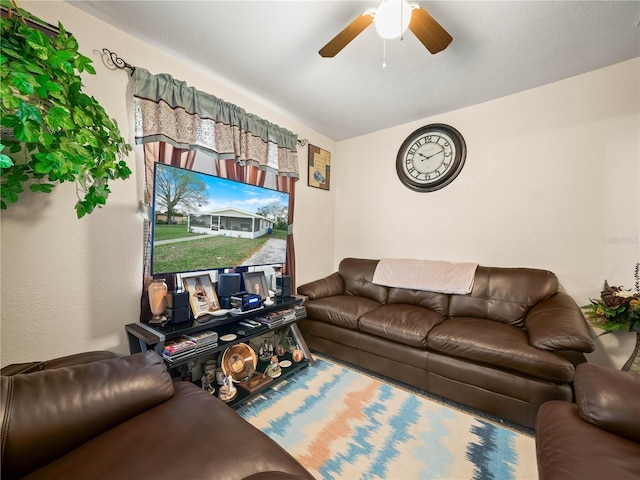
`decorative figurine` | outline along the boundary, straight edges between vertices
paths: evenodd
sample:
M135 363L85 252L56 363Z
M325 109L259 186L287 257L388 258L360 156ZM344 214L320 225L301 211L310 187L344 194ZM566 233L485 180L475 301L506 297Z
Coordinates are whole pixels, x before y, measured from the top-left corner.
M271 357L270 363L266 368L264 373L268 376L272 378L276 378L280 376L282 372L278 361L278 357L274 355L274 356Z
M266 361L270 360L270 359L273 354L273 345L271 344L265 339L259 350L259 357L260 361Z
M237 390L230 375L226 375L223 379L223 384L220 388L218 395L221 400L226 403L234 399L237 394Z
M299 349L295 349L292 353L292 357L294 361L295 362L300 362L304 357L303 351Z
M213 388L212 383L213 378L210 374L205 374L201 379L202 388L211 394L215 392L214 386Z

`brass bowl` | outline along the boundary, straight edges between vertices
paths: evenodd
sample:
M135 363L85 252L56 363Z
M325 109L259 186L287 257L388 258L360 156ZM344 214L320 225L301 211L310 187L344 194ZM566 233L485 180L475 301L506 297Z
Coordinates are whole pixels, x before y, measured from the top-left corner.
M225 375L231 376L232 380L237 383L248 379L255 370L257 366L257 357L255 351L249 346L243 343L239 343L226 349L222 357L221 366Z

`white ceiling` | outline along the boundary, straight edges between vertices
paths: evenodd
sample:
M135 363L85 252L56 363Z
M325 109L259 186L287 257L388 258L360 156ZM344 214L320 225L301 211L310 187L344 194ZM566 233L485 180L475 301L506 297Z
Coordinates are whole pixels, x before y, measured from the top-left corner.
M383 42L371 25L334 58L321 58L317 51L367 8L378 6L378 1L83 1L68 1L84 11L134 36L198 67L286 113L332 139L338 141L504 96L640 56L640 1L424 1L418 2L454 37L449 47L436 55L430 54L409 30L402 40L386 41L386 68L383 68ZM127 61L127 51L115 52ZM179 71L169 71L173 76L181 80Z

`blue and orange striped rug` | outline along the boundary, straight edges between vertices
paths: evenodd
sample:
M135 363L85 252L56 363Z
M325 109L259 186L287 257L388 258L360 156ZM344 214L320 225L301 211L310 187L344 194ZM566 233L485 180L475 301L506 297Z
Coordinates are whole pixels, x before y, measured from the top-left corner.
M316 358L316 365L285 381L238 410L241 416L272 438L288 451L318 479L496 479L537 479L534 438L437 402L426 397L387 383L324 358Z

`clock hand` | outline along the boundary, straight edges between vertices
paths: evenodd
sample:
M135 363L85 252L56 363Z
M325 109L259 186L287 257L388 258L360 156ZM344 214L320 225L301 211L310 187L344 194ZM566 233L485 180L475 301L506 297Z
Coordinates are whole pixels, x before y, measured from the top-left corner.
M427 160L441 153L443 153L444 150L439 151L429 156L427 156L420 152L417 153L422 157Z

